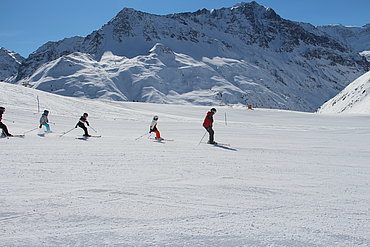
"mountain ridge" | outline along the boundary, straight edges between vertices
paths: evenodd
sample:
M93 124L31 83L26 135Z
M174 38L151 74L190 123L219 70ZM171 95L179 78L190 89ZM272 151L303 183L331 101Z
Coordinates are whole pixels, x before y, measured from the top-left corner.
M24 58L16 52L8 50L8 49L0 47L0 81L4 81L9 82L13 81L18 76L18 72L20 65L24 62L25 58Z
M160 16L125 8L106 24L99 29L84 37L77 36L56 42L48 42L29 56L20 66L16 82L26 84L36 88L57 93L68 92L74 96L94 98L104 97L119 100L145 101L167 103L189 103L200 102L204 104L251 104L262 107L309 111L315 111L323 102L332 97L357 77L369 70L369 63L349 46L309 24L302 24L283 19L271 9L253 2L240 4L234 7L175 14ZM54 70L63 70L67 66L52 62L64 56L72 67L78 68L71 74L60 73L64 76L51 78L47 73L52 65ZM149 52L157 45L173 52L168 64L162 62L164 53L158 57ZM194 83L200 82L207 86L194 91L193 95L189 95ZM95 83L96 95L83 92L82 88L93 88ZM113 58L115 64L102 61L107 58L107 51ZM52 89L57 84L62 86L57 90ZM73 92L67 88L72 87L78 91ZM81 60L77 59L76 54L81 54ZM194 101L194 95L201 96ZM82 54L90 54L88 59ZM185 63L187 67L186 73L183 67ZM146 97L154 94L157 97Z

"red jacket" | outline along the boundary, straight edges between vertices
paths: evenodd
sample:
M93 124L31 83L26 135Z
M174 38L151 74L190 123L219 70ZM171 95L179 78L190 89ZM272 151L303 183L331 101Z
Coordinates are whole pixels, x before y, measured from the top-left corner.
M205 118L203 123L203 127L212 127L213 121L213 117L214 113L212 112L207 112L207 114Z

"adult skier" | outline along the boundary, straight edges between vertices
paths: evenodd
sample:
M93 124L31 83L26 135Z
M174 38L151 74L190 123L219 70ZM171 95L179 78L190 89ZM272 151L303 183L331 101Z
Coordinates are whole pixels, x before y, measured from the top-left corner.
M44 111L40 119L40 124L39 128L42 128L42 126L45 126L46 130L46 132L51 132L48 118L49 111L48 110L44 110Z
M212 127L213 127L213 116L216 112L216 110L217 109L213 108L208 112L207 113L203 123L203 127L206 129L209 134L209 139L208 144L217 144L214 140L214 131Z
M6 125L2 123L2 116L4 113L5 112L5 108L4 107L0 107L0 129L2 129L2 131L1 135L4 136L13 136L13 135L9 133Z
M161 139L160 133L157 128L158 117L156 114L153 118L153 119L150 125L150 129L149 133L150 133L154 132L156 135L155 139L160 141L164 139L162 137Z
M80 118L78 123L76 124L75 128L79 127L83 129L84 130L84 134L83 136L87 137L91 137L91 135L89 135L87 128L85 124L86 122L87 126L89 126L89 122L87 121L88 113L84 113Z

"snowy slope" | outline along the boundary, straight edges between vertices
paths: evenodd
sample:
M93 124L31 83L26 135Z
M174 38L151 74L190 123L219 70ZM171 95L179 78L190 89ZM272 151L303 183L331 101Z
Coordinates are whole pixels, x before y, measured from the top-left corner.
M318 113L355 113L370 114L370 72L367 72L349 85L342 91L336 96L327 102L319 108Z
M252 104L256 106L266 104L280 108L289 105L290 108L294 108L297 101L305 101L299 98L291 102L277 92L280 85L269 86L269 78L263 70L247 62L241 62L237 60L216 57L212 59L205 58L200 62L184 54L176 53L161 44L156 44L147 56L140 56L130 59L116 56L109 52L105 53L99 62L95 61L90 55L75 53L62 57L47 64L38 69L29 80L37 82L32 87L42 90L68 96L72 96L94 98L98 97L107 99L182 104L190 103L203 105L222 104ZM234 75L234 70L238 71L238 75ZM294 89L285 89L293 93ZM253 82L259 79L259 83Z
M352 81L369 69L369 64L358 53L336 39L308 24L298 23L283 19L271 9L253 2L240 4L234 7L215 10L202 10L192 13L183 13L163 16L153 15L130 9L124 9L100 29L85 37L74 37L55 42L49 42L30 55L20 68L17 79L18 83L27 84L35 88L63 95L93 98L161 103L187 103L203 105L222 104L249 104L259 107L314 111L324 102L334 96Z
M16 78L18 75L18 71L21 64L25 59L20 55L16 52L10 51L2 47L0 47L0 81L13 82L14 82Z
M219 107L215 119L216 141L232 144L225 147L198 144L204 132L201 123L209 107L184 105L163 105L143 103L99 101L60 96L5 83L0 83L0 105L7 107L4 120L13 134L22 133L37 126L40 115L37 111L37 95L42 109L49 108L53 133L45 135L38 131L27 133L25 138L0 139L0 179L1 183L0 206L0 241L3 246L245 246L368 246L370 237L367 226L370 216L368 208L370 197L369 187L370 175L369 159L370 129L365 116L332 116L284 111L256 109L252 111L236 107ZM82 112L88 112L91 125L103 138L81 139L82 129L73 130L62 138L58 135L73 128ZM159 129L164 137L175 140L162 143L154 142L146 137L134 140L148 131L148 126L154 113L159 115Z

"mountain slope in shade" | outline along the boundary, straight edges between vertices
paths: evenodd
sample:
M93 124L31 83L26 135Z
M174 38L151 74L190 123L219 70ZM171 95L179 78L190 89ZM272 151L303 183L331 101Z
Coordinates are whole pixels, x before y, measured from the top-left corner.
M355 113L370 114L370 72L367 72L349 85L342 91L336 96L324 104L318 111L320 113Z
M370 61L370 23L361 27L351 27L340 25L333 25L317 27L317 29L327 34L337 40L345 44L355 51L359 52L363 56L367 58L368 61Z
M15 52L8 50L4 48L0 47L0 81L13 82L14 82L16 78L18 75L18 71L21 64L25 59L22 56Z

